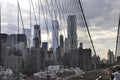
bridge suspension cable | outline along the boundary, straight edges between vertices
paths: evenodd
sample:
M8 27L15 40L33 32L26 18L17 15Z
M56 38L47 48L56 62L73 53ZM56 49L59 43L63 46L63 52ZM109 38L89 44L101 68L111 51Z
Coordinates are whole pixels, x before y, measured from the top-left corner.
M41 6L42 11L45 24L45 25L47 32L48 37L47 38L50 42L51 45L52 41L50 39L49 29L47 24L45 14L43 6L42 1L40 0Z
M120 56L120 14L119 17L119 21L118 26L117 37L116 44L115 57L115 58L117 62L117 57Z
M94 46L93 41L91 37L91 36L87 23L84 13L81 2L82 1L78 0L80 8L81 8L81 10L85 24L85 25L87 29L88 33L92 46L95 56L96 55L96 51Z
M34 5L32 0L30 0L31 5L34 13L34 16L36 24L38 24L37 19L36 13L35 10Z

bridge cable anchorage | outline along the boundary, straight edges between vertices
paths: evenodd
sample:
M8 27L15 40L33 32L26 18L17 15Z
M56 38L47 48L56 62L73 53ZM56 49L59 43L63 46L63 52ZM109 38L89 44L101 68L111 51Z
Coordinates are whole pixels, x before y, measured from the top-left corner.
M79 5L81 9L84 21L87 29L90 40L93 48L93 50L96 56L96 51L93 43L89 29L87 23L84 13L82 6L81 1L79 0Z

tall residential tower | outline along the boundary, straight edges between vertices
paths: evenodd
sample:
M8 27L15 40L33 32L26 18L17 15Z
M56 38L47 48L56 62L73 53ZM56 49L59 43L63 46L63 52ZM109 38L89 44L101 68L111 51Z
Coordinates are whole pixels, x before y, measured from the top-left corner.
M77 48L77 35L76 30L77 22L76 15L69 15L68 18L68 32L67 30L68 34L69 45L68 43L69 47L69 50L76 50Z
M59 43L58 45L59 41L59 38L58 40L59 36L59 26L58 21L54 20L53 22L52 20L52 27L53 25L52 30L52 42L53 48L53 52L56 53L56 48L57 50Z

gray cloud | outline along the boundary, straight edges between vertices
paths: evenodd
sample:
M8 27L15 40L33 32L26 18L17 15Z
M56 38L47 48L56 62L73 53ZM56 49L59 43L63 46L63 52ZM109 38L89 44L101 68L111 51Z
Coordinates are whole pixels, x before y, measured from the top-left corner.
M86 0L81 0L83 4L83 7L85 12L86 18L88 22L89 26L92 22L95 26L98 26L106 28L110 28L114 26L117 26L118 22L118 17L120 13L120 9L119 11L120 6L119 5L120 1L119 0L113 1L115 0L88 0L90 1Z
M17 30L16 25L12 24L4 24L6 25L2 25L2 33L15 34L16 34L18 29Z

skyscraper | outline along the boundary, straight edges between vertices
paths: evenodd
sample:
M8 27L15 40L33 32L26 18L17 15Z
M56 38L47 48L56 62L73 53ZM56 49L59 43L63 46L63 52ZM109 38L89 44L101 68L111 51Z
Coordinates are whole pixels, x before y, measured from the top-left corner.
M34 47L36 48L40 48L41 44L41 36L40 25L34 25Z
M26 35L24 34L17 34L17 43L24 42L24 44L27 40L26 39Z
M68 52L69 50L69 42L68 38L65 38L65 52Z
M64 46L63 35L60 35L60 52L62 56L64 52Z
M1 40L0 49L0 64L2 64L3 66L4 59L6 55L7 48L7 44L6 44L8 36L7 34L0 34L0 42Z
M8 41L9 45L9 47L14 48L12 47L16 47L14 46L18 43L17 40L17 34L11 34Z
M52 30L52 42L53 48L53 52L56 53L56 49L58 46L58 44L59 40L58 42L59 32L59 26L58 21L54 20L53 22L52 20L52 27L53 25Z
M77 48L77 37L76 28L77 22L76 15L69 15L68 18L68 28L67 33L68 31L68 35L69 45L68 43L69 47L69 50L76 50Z
M47 51L43 49L35 48L31 48L31 62L32 66L31 64L32 70L34 72L39 72L41 70L45 70L46 66L46 57Z
M31 33L31 29L23 29L25 30L25 34L27 39L27 48L30 48L30 39L31 35L30 37Z
M43 42L42 44L42 48L46 50L48 49L48 42Z
M112 50L111 52L109 48L107 55L108 57L108 61L110 64L114 64L115 62L115 57Z
M62 43L64 43L63 40L63 35L60 35L60 45L62 48L64 44Z

